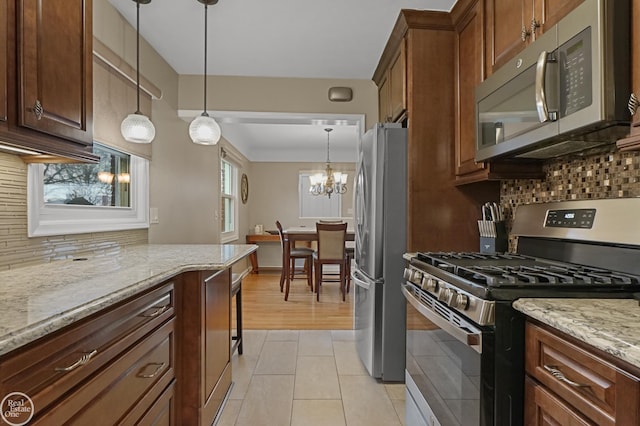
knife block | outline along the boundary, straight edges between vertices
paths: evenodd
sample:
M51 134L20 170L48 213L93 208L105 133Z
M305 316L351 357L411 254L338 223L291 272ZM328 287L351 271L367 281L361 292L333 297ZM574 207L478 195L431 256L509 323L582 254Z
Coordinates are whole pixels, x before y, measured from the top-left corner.
M480 236L480 253L488 254L503 253L508 252L508 236L506 230L505 221L499 221L494 223L495 231L495 236Z

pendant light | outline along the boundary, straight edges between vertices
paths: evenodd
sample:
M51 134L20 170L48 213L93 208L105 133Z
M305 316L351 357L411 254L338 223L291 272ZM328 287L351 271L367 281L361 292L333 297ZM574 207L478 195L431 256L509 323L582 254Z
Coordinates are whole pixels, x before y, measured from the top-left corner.
M139 42L140 38L139 29L140 4L149 4L152 0L133 0L136 4L137 9L136 16L136 31L137 35L136 44L136 71L137 105L136 110L133 114L129 114L121 123L121 134L126 141L134 143L151 143L155 136L155 127L149 118L140 112L140 89Z
M216 4L219 0L196 0L204 5L204 18L205 23L204 38L204 73L203 77L204 83L204 106L202 114L194 119L189 126L189 135L194 143L204 145L214 145L218 143L221 135L221 130L216 120L208 115L206 106L207 96L207 16L208 6Z

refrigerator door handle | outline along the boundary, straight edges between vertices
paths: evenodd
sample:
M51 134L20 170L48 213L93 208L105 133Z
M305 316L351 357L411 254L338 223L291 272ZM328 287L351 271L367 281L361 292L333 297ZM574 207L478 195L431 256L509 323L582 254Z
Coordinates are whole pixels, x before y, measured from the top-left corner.
M354 284L359 286L366 290L370 290L370 282L364 277L362 275L358 270L354 270L351 275L351 278L354 282Z

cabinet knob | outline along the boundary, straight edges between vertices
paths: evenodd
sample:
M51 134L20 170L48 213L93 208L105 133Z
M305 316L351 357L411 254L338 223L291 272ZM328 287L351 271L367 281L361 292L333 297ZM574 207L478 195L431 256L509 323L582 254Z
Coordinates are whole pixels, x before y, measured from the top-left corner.
M527 30L527 28L523 25L521 29L521 40L524 42L526 42L527 38L531 35L531 32Z
M44 112L44 109L40 101L38 100L36 100L32 109L35 116L37 120L41 120L42 117Z

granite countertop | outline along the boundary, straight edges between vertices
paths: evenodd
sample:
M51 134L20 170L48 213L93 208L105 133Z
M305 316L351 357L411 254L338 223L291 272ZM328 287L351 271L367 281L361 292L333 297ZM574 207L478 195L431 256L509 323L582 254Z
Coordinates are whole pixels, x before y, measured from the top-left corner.
M537 320L576 338L588 344L640 368L640 307L638 301L633 299L530 299L524 298L517 300L513 303L514 308Z
M4 354L147 289L183 272L198 270L223 270L258 249L256 245L206 245L202 244L184 245L173 244L159 245L150 244L123 248L118 253L79 260L60 260L49 263L0 272L0 355Z

